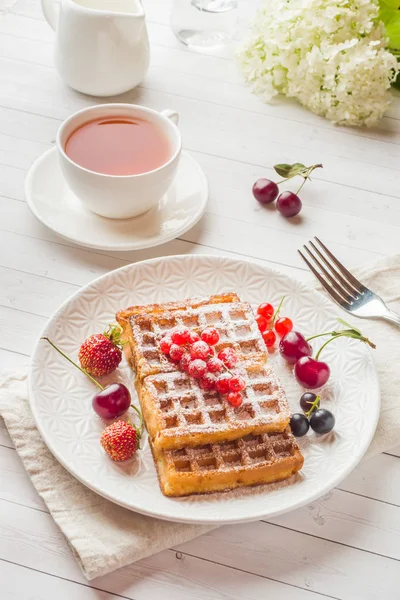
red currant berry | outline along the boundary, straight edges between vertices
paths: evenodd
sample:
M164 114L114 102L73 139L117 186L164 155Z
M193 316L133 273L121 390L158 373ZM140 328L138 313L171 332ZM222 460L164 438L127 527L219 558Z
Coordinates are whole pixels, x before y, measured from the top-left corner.
M229 347L225 348L219 352L218 357L225 365L225 366L229 368L233 368L236 364L238 360L238 356L233 348Z
M170 349L172 344L172 341L170 337L168 336L164 336L160 341L160 349L162 353L167 355L170 353Z
M180 346L176 344L172 344L170 348L170 352L169 355L171 359L175 362L179 362L183 356L184 352L184 349Z
M188 369L189 374L193 377L197 379L201 378L205 375L207 371L207 367L206 363L202 360L198 359L195 359L190 362Z
M267 321L271 320L274 314L274 309L272 305L268 303L262 303L264 304L260 304L257 310L258 314L263 316Z
M263 333L262 336L267 347L271 347L275 344L276 338L276 337L275 333L271 330L270 330Z
M210 346L203 341L201 340L196 342L192 345L190 349L190 353L192 358L195 359L207 360L208 357L211 353Z
M281 337L285 335L290 332L293 328L293 323L290 318L284 317L283 317L278 319L275 323L275 329L276 331Z
M229 393L230 389L230 383L231 375L227 373L224 373L217 379L216 386L217 389L220 394L225 394Z
M211 327L207 327L201 334L201 339L205 342L211 346L217 344L220 338L220 336L216 328Z
M229 384L231 392L239 392L243 390L246 386L246 380L241 376L233 376L230 380Z
M268 323L265 317L259 314L256 317L256 321L258 325L260 332L264 332L267 328L268 327Z
M212 373L219 373L223 371L224 367L222 361L215 357L213 357L208 360L207 364L208 370Z
M243 400L242 396L240 393L236 392L230 392L227 397L227 401L234 407L238 407L242 404Z
M184 327L177 327L171 334L171 338L173 343L179 345L183 345L189 342L190 338L190 331L188 328Z
M179 365L181 369L185 372L188 372L189 365L191 362L191 358L189 353L185 353L181 359Z
M200 387L204 390L211 390L215 389L216 383L216 377L211 373L204 373L206 374L202 376L199 382Z
M200 340L200 336L195 332L194 331L190 331L190 338L188 342L190 344L192 344Z

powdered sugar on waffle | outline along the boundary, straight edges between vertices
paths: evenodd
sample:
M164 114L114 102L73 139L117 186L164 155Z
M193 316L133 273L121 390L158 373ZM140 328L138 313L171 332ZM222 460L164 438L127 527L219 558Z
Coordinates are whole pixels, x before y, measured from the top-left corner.
M278 433L251 435L233 441L194 447L187 447L179 450L165 451L165 455L169 468L179 472L191 472L195 473L218 470L230 471L234 469L241 470L245 468L253 469L255 465L268 464L276 464L285 459L298 455L299 450L292 433L288 430Z
M138 376L142 378L149 374L176 371L177 367L161 352L158 345L161 338L169 331L178 326L188 327L198 333L210 326L216 327L221 339L215 347L217 353L225 347L232 347L238 356L241 363L252 362L266 362L268 356L250 305L246 303L236 302L221 303L215 304L206 304L192 308L189 303L187 309L135 314L130 317L134 350L134 355Z
M289 417L289 410L282 386L271 367L257 363L252 365L248 364L240 371L246 380L246 387L243 391L243 404L238 408L233 407L216 391L205 391L200 388L195 380L184 373L178 372L165 373L147 377L142 384L145 391L146 401L153 403L153 409L158 411L164 426L163 436L177 438L189 434L211 434L218 431L238 432L238 436L248 427L264 426L266 430L280 430L284 428Z
M162 447L176 447L207 441L219 441L212 439L214 434L226 433L225 439L232 439L250 432L281 431L286 427L290 414L284 391L272 368L267 365L268 355L251 307L248 303L240 302L236 295L229 294L202 300L195 299L176 304L142 307L133 307L124 312L124 318L129 321L132 334L130 341L141 399L146 403L145 418L150 412L159 414L149 431L156 444ZM215 348L216 353L227 347L233 347L239 359L238 369L246 378L246 388L242 392L243 404L235 409L218 392L202 390L194 379L179 370L178 366L167 358L159 349L159 341L166 333L179 326L187 327L199 334L210 326L217 328L220 338ZM193 440L187 441L192 433ZM148 428L150 419L146 418Z

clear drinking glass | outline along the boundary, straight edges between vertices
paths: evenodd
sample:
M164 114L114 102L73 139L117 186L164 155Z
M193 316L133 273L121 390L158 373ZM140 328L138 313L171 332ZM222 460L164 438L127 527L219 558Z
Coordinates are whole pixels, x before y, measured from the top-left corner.
M202 49L215 48L222 46L230 40L234 31L237 17L238 0L174 0L172 8L171 23L172 29L179 40L190 47Z

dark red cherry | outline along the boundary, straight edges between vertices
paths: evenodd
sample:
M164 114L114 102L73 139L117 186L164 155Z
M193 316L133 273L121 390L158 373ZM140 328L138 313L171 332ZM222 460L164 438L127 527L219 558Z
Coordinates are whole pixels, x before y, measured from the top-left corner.
M274 201L277 197L279 193L279 189L276 183L270 180L263 178L259 178L255 183L252 188L253 194L256 200L262 204L268 204Z
M316 360L308 356L304 356L296 362L294 370L295 376L299 384L308 389L315 389L321 387L326 384L330 376L330 370L328 365L324 362Z
M278 211L286 218L290 218L296 215L300 212L302 207L302 203L299 197L294 193L290 191L285 191L279 195L276 205Z
M104 388L104 389L95 394L92 401L93 410L103 419L112 419L121 416L129 409L131 402L131 398L130 393L127 387L121 383L112 383Z
M295 331L291 331L281 338L279 345L279 349L281 354L289 363L293 364L302 357L312 355L312 349L310 345L301 333Z

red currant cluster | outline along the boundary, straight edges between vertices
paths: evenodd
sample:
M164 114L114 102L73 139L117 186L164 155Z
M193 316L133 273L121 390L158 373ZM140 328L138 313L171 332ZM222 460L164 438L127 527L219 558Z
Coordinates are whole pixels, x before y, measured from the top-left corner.
M282 337L292 330L293 326L293 322L287 317L282 317L278 318L285 297L283 297L276 311L272 305L268 303L260 304L257 310L256 320L265 343L268 348L274 346L276 339L276 334Z
M241 392L246 386L246 379L239 373L234 373L230 370L237 365L238 357L234 349L229 347L222 349L217 355L214 348L220 339L217 329L210 327L206 328L200 335L185 327L178 327L166 335L160 340L160 350L174 362L179 364L180 369L197 380L200 387L205 390L217 390L220 394L225 395L228 402L235 407L239 407L243 400Z

